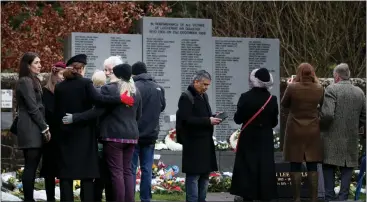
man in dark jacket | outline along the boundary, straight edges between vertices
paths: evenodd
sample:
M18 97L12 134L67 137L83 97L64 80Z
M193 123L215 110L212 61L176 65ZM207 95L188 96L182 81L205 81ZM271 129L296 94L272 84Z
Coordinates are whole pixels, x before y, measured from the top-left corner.
M215 147L213 139L213 135L214 125L220 124L222 120L213 116L206 92L211 83L211 77L209 73L203 70L196 72L192 83L188 88L188 92L192 95L194 103L187 93L182 93L178 103L177 121L179 121L181 126L181 132L183 144L182 161L182 170L186 175L185 185L186 187L186 202L205 202L208 185L210 172L218 170L215 152Z
M165 109L166 105L164 92L164 88L158 85L147 71L146 65L142 62L137 62L132 67L133 78L136 86L141 93L142 101L142 115L138 122L139 132L139 139L134 151L132 163L132 167L134 179L134 183L136 180L136 175L138 160L140 160L141 173L140 194L140 200L143 202L150 202L151 198L151 190L152 168L155 143L158 137L159 131L159 121L160 113Z

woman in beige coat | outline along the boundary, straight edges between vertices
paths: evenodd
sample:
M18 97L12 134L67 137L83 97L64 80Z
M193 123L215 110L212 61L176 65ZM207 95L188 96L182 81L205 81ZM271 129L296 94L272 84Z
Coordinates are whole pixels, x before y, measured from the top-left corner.
M290 82L281 101L282 107L290 109L287 121L284 148L284 160L291 163L291 177L294 197L296 202L300 202L301 172L302 162L306 162L310 187L311 201L317 201L318 182L317 163L322 161L322 152L320 132L319 121L319 108L322 103L323 97L323 88L319 83L313 67L307 63L301 63L298 68L295 80Z

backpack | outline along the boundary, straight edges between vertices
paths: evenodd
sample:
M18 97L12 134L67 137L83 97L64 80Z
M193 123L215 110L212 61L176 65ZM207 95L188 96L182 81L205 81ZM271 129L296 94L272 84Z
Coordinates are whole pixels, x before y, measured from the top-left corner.
M183 140L182 127L181 119L179 117L179 110L177 110L176 115L176 139L178 143L183 144ZM182 95L186 95L189 99L191 102L193 106L194 104L194 97L190 91L189 90L185 90L182 94Z

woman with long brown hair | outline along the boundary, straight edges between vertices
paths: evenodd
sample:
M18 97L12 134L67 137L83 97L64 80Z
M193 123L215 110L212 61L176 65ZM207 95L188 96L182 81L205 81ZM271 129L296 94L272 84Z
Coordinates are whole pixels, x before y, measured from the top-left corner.
M44 107L42 103L42 90L40 82L37 76L40 72L41 68L41 61L37 53L27 52L22 57L20 62L19 77L16 87L16 94L18 117L18 121L16 124L17 132L18 148L23 150L25 163L22 179L24 195L24 201L34 201L33 195L36 172L39 163L42 155L42 151L41 149L44 142L50 140L49 126L46 123L44 116Z
M58 177L58 169L57 165L59 157L58 154L58 150L56 142L57 126L57 121L54 117L54 90L57 83L61 82L64 78L63 73L66 67L66 64L62 62L58 62L52 66L46 85L42 88L43 92L42 98L43 104L45 108L45 117L46 121L49 126L51 134L53 134L53 138L47 143L43 145L42 152L42 166L41 171L39 175L45 178L45 184L47 199L47 201L55 201L55 177Z
M308 179L309 179L311 199L312 202L317 202L318 186L318 180L317 163L322 162L322 149L320 133L320 127L319 108L323 101L323 87L320 85L314 69L309 63L303 63L298 66L297 74L294 81L289 82L281 101L282 107L290 109L289 114L287 119L285 139L283 152L284 152L284 160L290 162L291 170L291 181L293 189L293 194L296 202L300 202L300 196L302 163L306 161Z

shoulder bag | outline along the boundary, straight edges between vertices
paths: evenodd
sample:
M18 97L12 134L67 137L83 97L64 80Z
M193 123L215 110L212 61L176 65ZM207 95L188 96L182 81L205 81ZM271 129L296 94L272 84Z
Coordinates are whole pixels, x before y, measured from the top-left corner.
M269 96L269 97L262 107L247 121L246 124L245 123L241 129L240 133L238 137L237 143L235 151L236 152L238 148L240 138L243 130L258 116L264 109L270 101L272 97L272 95Z

